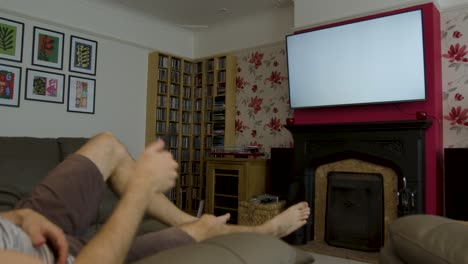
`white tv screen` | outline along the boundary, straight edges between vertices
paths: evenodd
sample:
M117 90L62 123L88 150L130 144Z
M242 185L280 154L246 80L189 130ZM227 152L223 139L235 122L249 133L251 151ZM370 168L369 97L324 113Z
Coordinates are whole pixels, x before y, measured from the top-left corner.
M343 105L383 103L426 100L422 13L421 9L407 12L331 27L286 36L290 100L291 108L319 107Z

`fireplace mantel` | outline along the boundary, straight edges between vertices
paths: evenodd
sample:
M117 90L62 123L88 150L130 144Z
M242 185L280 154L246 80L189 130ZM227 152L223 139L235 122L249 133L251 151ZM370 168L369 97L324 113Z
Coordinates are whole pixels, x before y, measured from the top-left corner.
M343 131L343 132L352 131L372 130L373 131L411 129L426 129L433 123L428 120L403 120L401 121L395 121L373 122L340 123L335 123L331 124L327 123L323 124L304 124L298 125L286 126L287 129L294 134L297 133L308 133L315 130L319 130L320 133Z
M426 131L433 123L428 120L406 120L402 121L369 122L355 123L314 124L286 126L286 128L293 134L295 147L295 174L297 179L303 180L305 188L305 200L308 201L313 211L314 205L315 186L314 185L316 168L323 164L350 158L354 158L392 168L398 174L398 188L403 187L403 177L406 178L408 188L415 192L415 202L414 213L424 213L425 209L425 137ZM313 220L310 221L306 237L310 240L313 236Z

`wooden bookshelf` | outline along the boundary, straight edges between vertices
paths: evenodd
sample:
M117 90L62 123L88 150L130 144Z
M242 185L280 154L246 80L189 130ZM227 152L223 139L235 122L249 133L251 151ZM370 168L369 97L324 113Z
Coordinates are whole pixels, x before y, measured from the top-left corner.
M154 52L149 55L146 127L146 145L160 137L164 138L168 149L179 163L180 177L175 188L167 194L171 201L184 210L192 214L196 214L200 201L205 200L206 186L206 161L213 146L231 146L235 144L235 70L236 64L235 57L228 55L192 60L159 52Z

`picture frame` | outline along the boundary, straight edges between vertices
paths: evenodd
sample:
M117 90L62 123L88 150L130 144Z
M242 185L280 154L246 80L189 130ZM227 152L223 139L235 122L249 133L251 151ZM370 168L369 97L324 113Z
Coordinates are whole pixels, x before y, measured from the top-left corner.
M24 29L24 23L0 17L0 59L18 62L22 62L23 51Z
M96 76L97 51L98 45L97 41L92 40L79 37L71 35L70 40L70 50L69 71L78 73L91 75Z
M28 100L39 101L62 104L64 103L64 91L65 75L61 74L38 70L28 68L26 75L26 84L25 99Z
M46 29L35 26L33 29L33 40L32 61L32 65L40 66L50 68L62 70L63 66L64 40L65 34L60 32Z
M13 66L4 64L0 64L0 106L19 107L20 102L21 84L21 77L22 71L21 67Z
M90 114L95 114L95 106L96 84L96 80L77 76L69 75L68 94L68 99L67 112L74 112Z

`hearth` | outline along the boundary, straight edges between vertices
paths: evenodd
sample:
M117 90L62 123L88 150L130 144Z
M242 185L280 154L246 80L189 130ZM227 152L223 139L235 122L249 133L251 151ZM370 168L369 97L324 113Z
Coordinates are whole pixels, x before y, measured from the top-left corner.
M412 192L411 202L405 208L405 214L424 213L425 196L424 192L425 180L425 131L432 123L427 120L357 123L323 124L286 126L293 134L295 145L295 165L296 178L304 184L305 199L311 207L313 214L304 228L296 232L289 241L294 244L305 244L311 240L330 240L325 232L327 220L326 214L327 194L330 173L337 172L364 174L382 174L383 195L379 198L383 201L384 209L380 210L384 215L355 216L359 218L371 217L367 224L374 225L373 230L383 229L377 225L382 225L384 231L371 238L367 237L366 240L373 240L378 241L370 246L369 242L355 243L354 247L364 250L374 250L381 245L375 246L385 237L386 227L397 215L397 190L403 189L403 182L406 181L407 190ZM331 245L341 246L341 242L327 241ZM344 234L346 241L355 234ZM343 230L332 230L335 236L336 231L341 232ZM384 220L375 220L376 216ZM347 203L346 199L340 203ZM362 233L357 236L362 238ZM343 234L338 235L343 239Z

